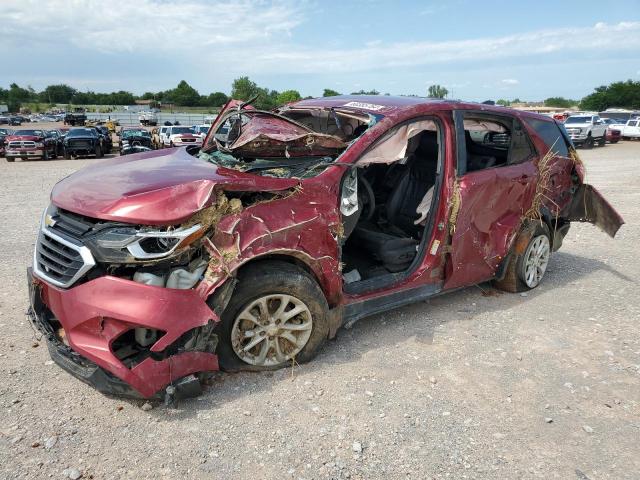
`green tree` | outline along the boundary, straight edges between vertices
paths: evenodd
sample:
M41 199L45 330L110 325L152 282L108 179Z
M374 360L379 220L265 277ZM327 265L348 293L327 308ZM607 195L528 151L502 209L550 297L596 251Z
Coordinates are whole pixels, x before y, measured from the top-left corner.
M254 96L263 93L256 83L250 80L248 76L245 76L235 79L232 84L231 95L232 99L243 100L248 100Z
M301 100L301 96L299 92L295 90L288 90L281 92L277 95L276 100L277 105L282 105L293 102Z
M274 90L269 90L266 88L260 87L246 76L234 80L232 84L231 98L239 100L248 100L257 95L258 97L253 105L258 109L269 110L277 106L277 100L278 92Z
M380 93L380 92L374 89L369 91L366 91L362 89L361 90L356 92L352 92L351 95L379 95Z
M323 94L322 96L325 97L337 96L341 95L340 93L334 90L330 89L324 89Z
M14 112L18 112L23 103L31 102L36 100L36 95L33 89L30 87L25 88L21 87L15 83L11 83L7 95L7 104L10 111Z
M640 81L628 80L624 82L615 82L607 86L603 86L597 87L593 93L583 98L579 107L585 110L601 111L612 107L616 107L632 109L640 109Z
M185 80L181 80L175 89L167 92L170 101L176 105L185 106L195 106L199 104L200 100L200 95L197 90L188 84Z
M546 106L553 107L568 108L578 104L578 102L573 100L567 99L563 97L551 97L544 100L544 105Z
M215 107L220 107L224 105L228 101L229 97L225 93L221 92L214 92L203 98L204 98L203 103L204 106Z
M498 105L504 106L506 107L510 106L511 102L505 99L498 99L495 103Z
M445 87L435 84L437 85L432 85L428 87L428 95L426 95L430 98L433 98L442 99L446 97L449 92L448 91Z
M60 84L56 85L50 85L45 88L41 93L40 91L39 97L42 102L53 103L63 103L65 104L70 103L73 97L77 93L76 89L75 89L68 85L64 84Z

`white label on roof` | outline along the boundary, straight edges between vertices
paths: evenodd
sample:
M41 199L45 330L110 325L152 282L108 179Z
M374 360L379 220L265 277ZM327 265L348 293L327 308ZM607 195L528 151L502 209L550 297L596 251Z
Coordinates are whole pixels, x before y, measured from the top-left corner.
M364 109L368 110L377 111L384 109L385 107L381 105L372 104L370 103L358 102L352 101L354 102L349 102L343 105L345 107L350 107Z

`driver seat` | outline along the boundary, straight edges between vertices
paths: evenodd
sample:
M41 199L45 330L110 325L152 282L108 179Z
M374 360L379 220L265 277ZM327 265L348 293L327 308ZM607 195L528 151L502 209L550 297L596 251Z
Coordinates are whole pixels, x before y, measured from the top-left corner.
M415 257L418 249L420 235L424 227L415 225L414 221L418 218L417 207L428 190L435 184L438 156L438 149L437 132L426 131L421 133L416 149L407 159L404 169L388 197L385 206L387 224L384 232L376 225L372 223L364 223L357 226L352 235L357 245L372 253L377 260L381 261L384 267L391 272L399 272L407 269Z

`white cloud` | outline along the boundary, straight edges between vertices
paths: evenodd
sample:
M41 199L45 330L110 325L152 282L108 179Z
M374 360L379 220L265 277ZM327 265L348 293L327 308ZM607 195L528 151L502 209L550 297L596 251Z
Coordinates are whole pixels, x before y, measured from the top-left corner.
M590 27L538 30L503 36L486 36L466 40L393 42L375 39L350 48L341 48L328 43L311 45L298 41L304 34L304 25L312 20L313 4L294 0L187 0L181 1L143 0L47 0L2 0L2 19L0 23L0 35L8 47L44 46L50 51L72 51L96 52L109 61L107 56L139 51L139 59L166 61L168 68L180 72L183 67L197 68L205 75L219 75L221 71L228 75L338 74L385 71L407 67L441 66L483 62L490 66L500 62L526 61L532 64L545 55L566 54L569 58L579 54L593 58L614 52L640 52L640 22L598 23ZM513 85L508 78L502 82L503 86Z
M507 79L500 80L502 84L508 86L514 86L519 84L520 82L516 79L511 78L507 78Z
M210 1L194 0L164 2L157 0L78 0L71 2L67 0L2 0L3 17L0 27L2 37L19 45L39 43L44 45L59 44L66 41L79 48L92 49L106 53L136 51L148 52L199 51L254 42L268 42L275 37L288 37L292 29L299 25L303 19L301 8L291 0L278 0L269 4L258 0L214 0Z

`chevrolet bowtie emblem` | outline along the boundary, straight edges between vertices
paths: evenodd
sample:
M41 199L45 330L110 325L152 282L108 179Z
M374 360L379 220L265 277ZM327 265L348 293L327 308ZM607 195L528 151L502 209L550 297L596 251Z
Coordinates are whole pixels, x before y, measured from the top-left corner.
M51 227L52 227L57 223L56 220L54 220L52 216L47 214L45 217L45 221L44 222L46 226Z

